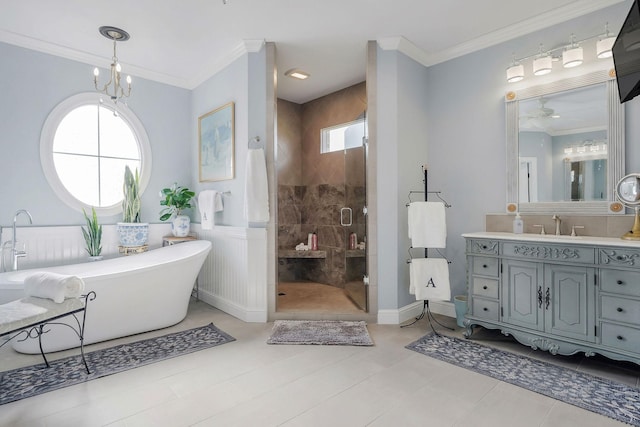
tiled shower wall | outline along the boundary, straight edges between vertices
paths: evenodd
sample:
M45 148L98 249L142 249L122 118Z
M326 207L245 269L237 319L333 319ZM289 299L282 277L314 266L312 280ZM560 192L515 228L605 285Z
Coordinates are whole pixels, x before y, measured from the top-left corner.
M365 82L356 85L301 105L278 99L278 145L277 160L278 182L278 249L294 249L297 243L306 242L308 233L317 231L320 250L326 252L326 258L279 258L278 272L281 281L308 280L342 287L346 281L361 279L365 255L347 251L350 232L357 232L359 242L363 240L365 229L365 219L362 211L365 201L365 177L364 148L360 148L325 154L320 154L320 129L355 120L366 111L366 91ZM344 207L351 207L353 211L353 226L345 227L340 224L340 210Z

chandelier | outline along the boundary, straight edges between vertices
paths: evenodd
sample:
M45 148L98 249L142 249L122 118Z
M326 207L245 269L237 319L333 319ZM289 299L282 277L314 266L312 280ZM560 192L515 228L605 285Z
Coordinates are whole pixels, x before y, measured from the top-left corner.
M101 26L99 29L100 34L113 41L113 53L112 62L110 66L110 78L108 82L101 87L98 85L99 69L96 67L93 72L94 76L94 85L97 90L108 96L115 102L124 97L129 97L131 92L131 76L126 77L127 88L121 87L121 66L118 60L116 52L116 43L126 41L131 37L125 30L110 26Z

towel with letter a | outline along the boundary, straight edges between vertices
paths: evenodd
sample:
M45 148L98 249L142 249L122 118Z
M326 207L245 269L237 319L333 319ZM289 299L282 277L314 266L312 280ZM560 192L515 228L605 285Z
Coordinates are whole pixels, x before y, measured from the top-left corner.
M445 204L440 202L428 202L413 202L408 205L408 231L413 247L434 248L445 248L447 235L446 228ZM413 258L410 263L410 293L415 295L416 300L432 301L436 300L449 301L451 297L448 264L448 260L441 258Z
M199 193L198 200L198 206L201 216L201 226L203 230L211 230L215 224L215 217L214 219L215 212L219 212L223 210L222 193L214 190L204 190Z
M446 259L438 258L419 258L411 260L410 267L410 293L416 296L416 300L443 301L450 301L451 295L449 277L448 263Z

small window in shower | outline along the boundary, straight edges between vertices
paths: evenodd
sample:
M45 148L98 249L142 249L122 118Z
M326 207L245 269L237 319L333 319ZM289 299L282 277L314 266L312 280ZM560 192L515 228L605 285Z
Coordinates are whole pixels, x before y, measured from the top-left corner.
M349 149L359 147L363 145L363 139L365 135L365 119L363 118L350 122L341 124L334 126L321 129L321 153L327 153Z

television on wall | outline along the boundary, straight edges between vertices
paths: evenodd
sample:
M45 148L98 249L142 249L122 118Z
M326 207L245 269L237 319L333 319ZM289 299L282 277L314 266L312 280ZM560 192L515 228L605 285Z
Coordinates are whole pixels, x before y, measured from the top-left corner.
M634 0L633 4L615 41L612 50L617 82L621 103L627 102L640 94L640 0Z

